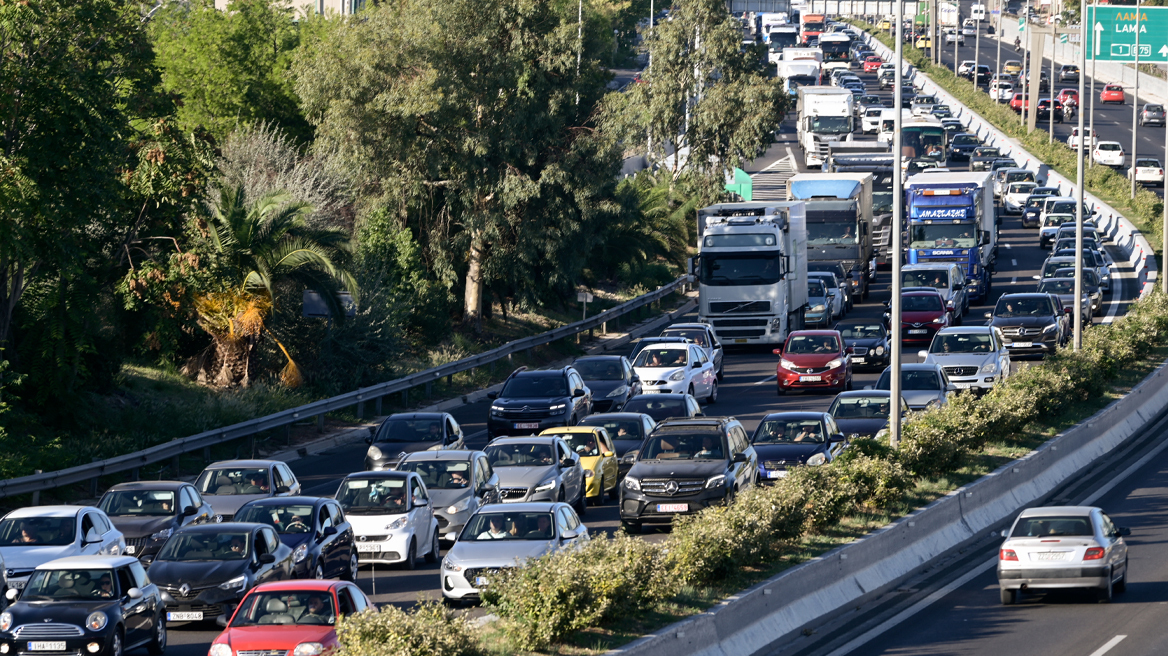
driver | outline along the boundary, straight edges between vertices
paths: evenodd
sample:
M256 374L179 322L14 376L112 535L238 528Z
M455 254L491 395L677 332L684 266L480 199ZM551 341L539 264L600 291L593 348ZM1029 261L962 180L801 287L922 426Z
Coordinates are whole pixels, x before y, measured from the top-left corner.
M269 488L266 475L262 472L257 471L248 476L248 482L241 491L241 494L261 494L269 492Z
M712 437L707 436L703 438L702 447L695 455L695 459L713 459L718 457L714 440Z
M112 585L112 577L108 574L103 574L100 578L97 586L93 591L93 595L105 598L112 598L114 595L114 591Z
M476 537L479 540L504 539L510 537L510 533L505 530L505 522L501 516L496 515L489 518L489 525L488 530L481 533Z
M797 442L819 442L819 430L817 425L811 424L802 425L800 432L795 436L794 441Z
M285 532L294 532L299 533L308 532L309 528L301 515L294 515L288 525Z
M329 623L330 615L323 601L319 596L313 595L308 598L304 614L300 617L300 621L309 620L318 620L322 624Z
M21 527L20 531L20 535L15 538L12 542L14 544L35 544L39 542L39 538L33 528L27 525Z
M587 457L597 455L597 447L595 438L590 436L585 443L576 447L576 451L579 455Z
M450 485L451 487L460 488L464 488L468 486L468 481L464 473L460 471L451 472Z
M443 439L442 428L439 422L431 422L429 426L428 433L429 441L439 441Z

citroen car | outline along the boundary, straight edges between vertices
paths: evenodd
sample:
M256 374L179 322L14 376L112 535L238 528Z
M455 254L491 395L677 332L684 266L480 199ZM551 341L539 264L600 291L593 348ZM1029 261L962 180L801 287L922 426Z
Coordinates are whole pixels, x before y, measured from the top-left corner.
M502 436L535 434L544 429L558 426L573 425L592 411L592 393L577 370L570 366L559 369L545 370L529 370L525 367L521 367L511 374L505 382L501 391L488 393L488 398L492 400L488 416L487 433L489 441Z

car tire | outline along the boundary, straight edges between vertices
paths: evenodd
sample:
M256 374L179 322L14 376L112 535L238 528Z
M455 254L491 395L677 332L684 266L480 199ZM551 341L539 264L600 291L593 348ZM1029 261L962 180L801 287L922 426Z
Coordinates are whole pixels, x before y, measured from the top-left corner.
M1000 591L1000 601L1002 605L1013 605L1017 600L1018 595L1016 590L1001 588Z
M642 531L642 524L638 522L627 522L622 520L621 527L627 534L634 535L640 534Z
M580 493L578 498L572 505L579 517L585 517L587 510L587 500L585 487L582 482Z
M322 565L318 563L314 568L312 572L311 578L317 580L323 580L325 577Z
M115 630L112 644L107 652L106 656L124 656L124 639L121 627Z
M157 625L154 628L154 634L152 640L147 646L148 653L152 656L161 656L165 651L168 640L166 624L164 617L164 610L160 610L156 621Z
M358 578L359 572L359 558L356 549L352 547L349 559L348 565L342 575L343 579L354 583Z
M425 555L425 563L432 564L439 562L440 552L440 547L438 530L435 528L432 538L430 551Z
M1105 587L1097 591L1097 601L1100 603L1109 603L1112 601L1114 594L1114 588L1110 569L1107 576Z
M722 381L724 378L724 363L723 365L719 370L716 375L718 381Z
M707 404L713 404L717 402L718 390L718 384L716 379L711 386L710 394L707 396L705 400Z
M1125 557L1124 569L1124 573L1122 578L1114 584L1113 589L1115 593L1120 594L1126 592L1126 581L1128 570L1128 559Z
M690 396L694 396L695 394L694 395L695 390L693 385L691 383L687 391L687 392Z
M618 479L616 483L610 491L608 492L610 500L614 501L619 503L621 481L618 476Z
M402 564L403 569L408 570L415 570L417 566L417 551L416 538L411 537L407 549L404 562Z

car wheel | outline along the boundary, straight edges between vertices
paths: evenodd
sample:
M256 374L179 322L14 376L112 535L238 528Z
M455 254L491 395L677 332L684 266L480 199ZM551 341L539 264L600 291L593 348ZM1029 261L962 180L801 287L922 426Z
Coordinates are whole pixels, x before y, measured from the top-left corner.
M1128 561L1125 557L1124 569L1124 573L1122 577L1119 581L1115 583L1113 589L1115 593L1124 593L1126 590L1126 581L1128 570Z
M113 640L109 650L106 656L123 656L124 652L124 647L122 631L120 628L115 630Z
M585 516L587 509L587 500L585 487L581 483L581 489L577 500L572 504L578 516L582 517Z
M432 543L429 551L425 557L425 561L430 564L438 563L440 552L439 536L437 528L434 529L431 543Z
M154 634L151 641L147 646L148 653L152 656L161 656L165 651L168 639L166 625L163 613L164 611L160 610L154 629Z
M353 582L357 581L359 573L359 558L356 550L354 547L351 551L348 566L343 574L344 579Z
M621 480L618 478L617 482L613 487L608 493L611 500L619 503L620 494L620 490Z
M628 522L622 521L621 526L624 531L629 534L634 535L640 534L642 531L642 527L641 523L637 522Z
M693 385L691 384L688 389L687 392L689 395L694 396L695 394L695 390Z
M1017 592L1016 590L1001 588L1000 591L1000 600L1002 605L1011 605L1017 602Z
M710 394L706 398L706 403L711 404L716 403L718 394L718 384L716 380L711 384Z
M405 559L403 563L403 569L410 570L415 570L417 565L417 547L415 538L411 537L408 545Z
M323 569L322 565L318 563L313 570L311 578L318 580L322 580L325 578Z

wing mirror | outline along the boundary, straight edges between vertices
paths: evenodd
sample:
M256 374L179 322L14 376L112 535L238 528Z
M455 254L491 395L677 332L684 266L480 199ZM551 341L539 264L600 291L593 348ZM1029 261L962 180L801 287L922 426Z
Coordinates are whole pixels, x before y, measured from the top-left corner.
M834 434L829 437L829 443L841 443L846 441L847 437L843 434Z
M325 538L337 534L337 529L333 526L329 526L324 528L322 534Z
M745 453L738 453L733 457L733 462L738 463L743 463L747 462L747 457Z
M845 348L845 352L849 354L853 354L854 350L853 346L848 346Z
M482 485L481 490L483 492L491 492L495 490L496 486L491 483L486 483Z
M691 368L700 368L701 364L700 362L694 362L691 366Z
M991 312L985 312L984 314L984 318L988 319L992 319L993 317Z
M227 627L228 615L224 614L219 616L216 620L216 624L221 628Z
M782 355L783 351L783 350L780 346L780 348L773 349L773 354L780 355Z
M579 388L573 391L572 396L574 398L584 397L586 394L586 390Z
M954 392L958 390L959 388L954 384L951 383L946 386L946 392Z
M561 541L569 541L577 539L579 537L579 533L576 531L566 531L561 536Z
M278 486L276 491L281 494L288 493L292 490L287 484Z
M101 538L95 528L90 528L86 534L83 542L83 546L86 545L101 542Z
M601 456L608 458L613 457L615 456L614 452L610 451L604 451Z
M193 506L188 506L183 509L183 516L192 516L197 515L198 509Z
M927 358L928 354L928 350L921 350L919 351L918 352L918 357L922 358Z
M15 602L20 595L20 591L14 588L9 588L5 593L5 598L10 602Z
M560 468L569 468L575 465L575 461L570 458L566 457L560 461Z
M415 507L425 507L430 505L429 499L420 498L416 498L412 500Z
M148 568L152 563L155 558L154 554L148 554L140 557L140 561L141 561L144 567Z
M265 553L258 556L258 561L263 564L269 564L275 562L275 558L274 554L269 553Z
M364 442L370 446L373 442L373 438L372 436L368 436L364 438Z
M498 392L492 391L487 393L487 398L493 400L498 398Z
M715 349L719 349L723 347L719 341L714 341L713 344L713 348Z
M136 600L142 598L143 594L142 590L136 587L132 587L127 592L127 596L132 600Z
M1116 531L1118 535L1122 537L1126 537L1131 535L1131 529L1126 527L1117 527Z

